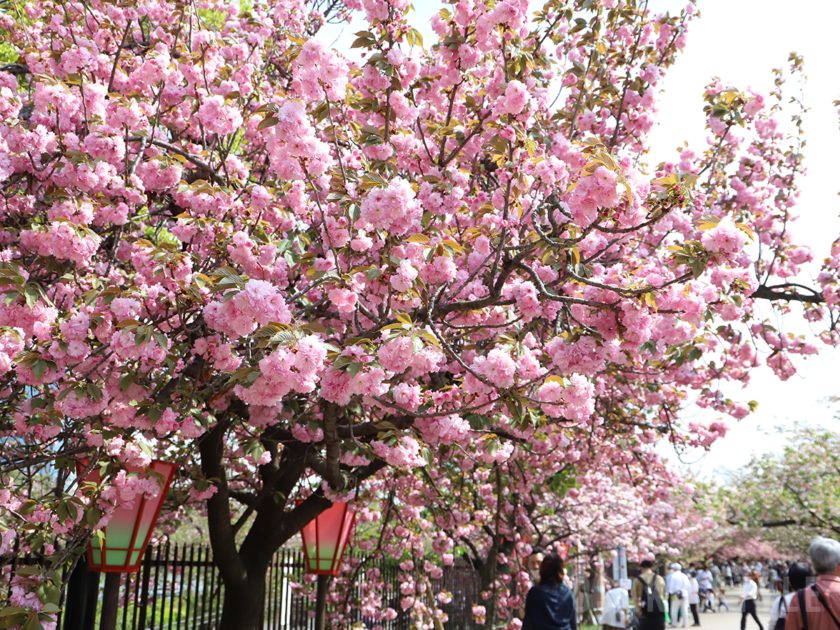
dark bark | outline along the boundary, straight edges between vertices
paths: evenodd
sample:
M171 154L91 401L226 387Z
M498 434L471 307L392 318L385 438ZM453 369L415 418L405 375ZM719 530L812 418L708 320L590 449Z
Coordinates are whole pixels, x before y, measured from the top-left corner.
M233 584L225 583L222 614L219 626L219 630L253 630L259 627L260 616L264 606L265 588L265 572L258 576L255 572L251 574L251 579L246 579Z
M340 410L337 404L327 402L324 406L323 420L324 426L324 438L326 446L326 476L323 478L329 483L332 488L343 490L344 483L342 481L339 457L340 457L341 447L337 433L338 421Z
M794 519L785 519L787 520L774 521L770 521L762 522L760 526L769 528L790 526L793 525L800 525L799 521Z
M64 619L63 630L94 630L100 577L100 573L96 571L90 571L86 554L82 554L70 576L67 586L67 595L65 608L63 614Z
M222 464L225 434L230 425L230 420L224 418L199 440L199 451L203 472L206 478L211 479L215 478L217 491L207 502L207 510L208 532L215 561L219 568L221 577L226 586L236 584L246 579L246 571L237 551L233 529L230 519L230 500L225 470Z
M318 575L317 593L316 604L315 630L324 630L325 626L326 602L326 597L331 579L331 577L326 575Z
M810 293L801 293L797 291L785 290L776 290L789 288L795 285L781 285L777 287L760 286L750 297L756 299L764 299L772 301L784 300L789 301L796 301L806 303L820 304L825 302L824 296L820 293L806 287Z
M119 604L119 593L121 577L121 573L106 573L105 581L102 598L103 602L100 618L100 630L115 630L116 626Z

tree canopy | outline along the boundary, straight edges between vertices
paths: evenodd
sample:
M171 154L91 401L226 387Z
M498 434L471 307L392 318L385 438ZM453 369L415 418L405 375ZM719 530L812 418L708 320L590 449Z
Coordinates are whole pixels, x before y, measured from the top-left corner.
M223 3L210 0L160 0L132 5L108 0L6 2L0 19L11 58L0 70L0 289L0 366L2 551L42 553L46 571L18 582L13 600L20 621L54 613L57 588L47 570L68 563L119 504L160 491L154 476L126 474L126 468L162 456L180 463L167 519L193 507L206 511L208 533L226 590L222 629L254 626L270 555L334 500L409 472L443 480L472 460L492 475L507 475L523 506L530 487L574 464L575 480L586 485L638 483L659 440L704 448L726 433L726 422L685 423L679 413L690 402L741 419L755 403L724 397L720 382L742 381L763 361L784 379L795 371L791 356L818 351L810 341L781 334L755 311L757 300L767 300L785 315L790 301L803 303L808 321L823 322L822 341L836 343L838 244L828 253L816 286L802 289L793 279L814 255L789 235L802 165L800 125L781 131L784 78L801 74L801 59L795 55L768 97L711 82L704 95L709 144L658 165L645 164L648 133L656 121L657 93L685 42L696 8L655 15L635 0L461 2L443 7L431 22L434 41L424 41L406 0ZM322 23L352 19L362 23L354 44L359 60L331 49L318 35ZM75 466L102 469L98 488L80 485ZM441 498L427 488L416 492L431 508Z

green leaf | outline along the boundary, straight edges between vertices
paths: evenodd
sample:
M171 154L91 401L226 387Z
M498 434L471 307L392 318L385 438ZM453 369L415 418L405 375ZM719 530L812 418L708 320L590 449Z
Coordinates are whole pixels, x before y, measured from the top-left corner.
M100 510L97 508L92 506L87 509L85 513L85 520L90 527L95 527L100 520L102 516Z
M40 296L37 290L33 287L28 287L24 290L24 294L25 300L27 305L31 307L39 301Z
M45 582L39 587L38 592L39 601L46 606L52 606L55 610L52 612L56 612L59 610L58 605L61 594L60 590L53 584L49 582Z
M166 337L163 333L159 332L152 332L153 336L158 343L161 348L165 350L168 348L168 341Z
M28 500L17 510L20 515L26 516L32 514L38 506L37 502L30 500Z
M47 361L39 360L35 362L32 368L33 373L37 380L41 380L45 374L47 370L48 366Z
M135 376L132 372L124 375L119 379L118 383L121 391L124 392L130 387L134 384Z
M376 40L372 33L366 32L361 32L361 34L356 38L351 46L351 49L360 48L367 48L373 46L376 42Z
M421 450L421 456L428 466L432 466L434 461L433 456L431 451L428 447L424 446Z
M414 33L417 46L418 44L422 49L424 46L424 41L422 35L419 30L415 29L410 29L414 31Z
M26 612L22 613L9 613L7 617L0 616L0 630L10 629L20 625L26 617ZM18 607L9 607L13 609ZM0 611L0 615L4 614Z
M102 399L102 392L100 388L94 384L88 384L86 388L87 392L87 397L94 401L98 401Z
M16 606L8 606L0 610L0 618L12 615L26 614L26 609Z
M273 116L266 118L258 124L258 130L263 130L263 129L277 125L279 123L279 119Z
M56 510L56 515L58 519L59 523L63 524L69 516L68 508L66 503L62 502L58 506Z
M31 539L30 543L30 547L33 553L38 552L43 546L45 542L44 535L38 534Z
M21 628L21 630L43 630L43 625L42 627L41 621L36 613L31 613L26 621Z

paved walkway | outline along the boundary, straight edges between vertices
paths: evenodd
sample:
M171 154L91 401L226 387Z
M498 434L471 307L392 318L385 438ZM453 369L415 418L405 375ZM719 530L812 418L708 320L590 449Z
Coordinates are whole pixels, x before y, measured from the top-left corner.
M729 614L722 608L720 613L700 613L701 630L740 630L741 615L738 604L738 598L740 591L733 588L727 591L727 599L730 609ZM757 603L758 616L765 630L774 630L769 628L770 608L776 596L769 596L763 588L763 601ZM751 616L747 620L746 630L759 630ZM690 627L692 620L689 612Z

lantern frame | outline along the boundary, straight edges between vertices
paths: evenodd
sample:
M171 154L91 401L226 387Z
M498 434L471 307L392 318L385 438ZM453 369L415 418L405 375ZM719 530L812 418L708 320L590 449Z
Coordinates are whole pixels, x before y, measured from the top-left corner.
M116 508L110 522L103 529L104 536L100 539L96 538L96 547L92 538L87 544L88 570L109 573L127 573L138 572L161 511L172 480L177 469L177 464L160 460L153 460L147 467L126 465L129 473L143 472L146 476L151 470L164 476L164 483L158 496L150 500L144 495L132 502L132 509L121 506ZM127 522L129 514L133 518L128 546L108 546L108 529L117 518ZM95 469L89 472L82 482L101 483L100 472ZM109 562L109 554L112 558L114 553L125 554L123 562ZM77 474L81 474L89 462L80 459L77 463ZM137 545L139 535L142 527L147 527L141 544ZM151 519L146 518L150 509Z
M356 512L349 509L349 504L345 502L333 502L333 505L304 526L301 531L305 561L306 573L327 576L337 576L340 572L340 568L350 535L355 524ZM330 537L335 533L332 557L321 557L321 550L326 548L324 536ZM327 523L327 518L340 518L336 527L334 523Z

